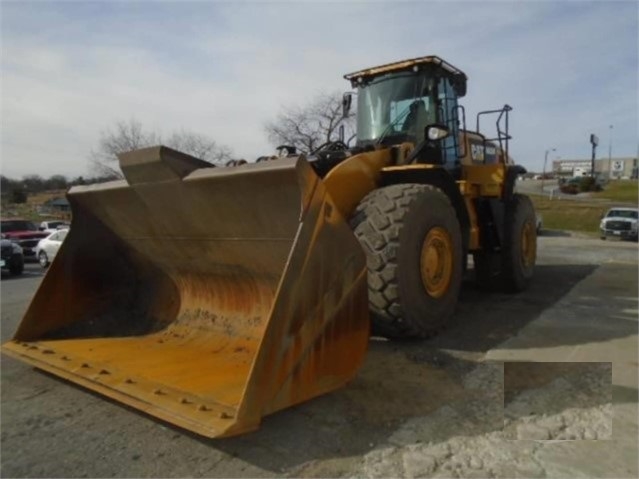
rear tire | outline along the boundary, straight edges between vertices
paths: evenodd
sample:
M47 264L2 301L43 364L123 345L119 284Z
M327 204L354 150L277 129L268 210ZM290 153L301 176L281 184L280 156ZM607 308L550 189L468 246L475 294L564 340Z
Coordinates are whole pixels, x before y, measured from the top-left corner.
M455 210L445 193L431 185L404 184L389 186L375 190L365 197L357 208L351 220L351 225L367 256L369 296L373 333L390 338L427 337L438 331L453 314L457 303L462 277L462 244L460 227Z
M536 217L532 203L527 196L515 194L512 199L506 206L504 226L504 244L500 251L480 251L473 254L475 269L475 279L478 289L493 291L499 290L510 293L521 292L527 288L532 277L536 258L537 231L536 224Z
M505 215L504 244L502 249L501 274L505 291L512 293L521 292L527 288L533 276L536 259L537 244L536 223L536 217L533 204L528 196L515 194L512 199L507 205Z

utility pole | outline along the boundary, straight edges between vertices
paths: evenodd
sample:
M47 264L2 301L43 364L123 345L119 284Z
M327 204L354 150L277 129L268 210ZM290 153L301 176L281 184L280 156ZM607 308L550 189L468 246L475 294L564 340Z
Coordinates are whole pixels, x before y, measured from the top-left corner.
M609 125L609 168L611 168L611 162L612 144L612 140L613 128L613 124Z
M551 149L547 149L545 152L544 164L542 174L542 181L541 185L542 191L543 192L544 185L545 179L545 175L547 163L548 155L551 152L555 152L557 148L553 148Z
M595 163L596 149L599 140L597 136L591 133L590 138L590 142L592 146L592 150L591 169L591 177L595 178Z

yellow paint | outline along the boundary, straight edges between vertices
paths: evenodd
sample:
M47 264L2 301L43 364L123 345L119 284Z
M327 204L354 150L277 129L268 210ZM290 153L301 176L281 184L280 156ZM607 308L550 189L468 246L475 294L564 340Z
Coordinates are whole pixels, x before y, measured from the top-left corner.
M370 192L377 188L381 177L381 170L390 164L390 149L381 149L375 151L367 152L352 156L333 168L323 180L324 185L334 203L344 218L349 218L360 201Z
M440 298L449 290L453 269L453 245L451 237L448 231L441 227L433 227L427 234L422 245L422 249L420 259L420 267L422 282L425 289L430 296L434 298Z
M473 186L478 186L476 190L471 188L470 194L485 197L501 197L503 189L505 177L505 168L503 164L492 164L490 165L465 165L462 169L462 180Z
M470 251L477 250L481 248L480 239L480 226L478 222L478 219L472 197L468 196L464 196L464 200L467 210L469 217L470 228L469 233L469 242L468 247Z
M431 63L439 66L451 73L460 74L464 74L460 70L437 56L426 56L409 59L399 61L370 68L344 75L344 79L351 80L360 77L365 77L374 76L379 74L405 70L413 66Z

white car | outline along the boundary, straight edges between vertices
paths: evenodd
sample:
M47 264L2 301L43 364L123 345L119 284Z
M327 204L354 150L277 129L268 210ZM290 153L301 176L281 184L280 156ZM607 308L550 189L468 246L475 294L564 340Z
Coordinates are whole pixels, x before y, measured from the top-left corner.
M40 223L39 230L44 232L51 233L55 232L61 229L69 229L69 223L64 221L58 220L52 220L50 221L44 221Z
M638 227L639 209L630 207L616 207L611 209L602 217L600 225L600 236L603 241L609 236L638 241L639 236Z
M54 258L57 253L69 230L67 229L62 229L54 232L45 238L39 241L38 245L36 246L35 253L42 268L46 268Z

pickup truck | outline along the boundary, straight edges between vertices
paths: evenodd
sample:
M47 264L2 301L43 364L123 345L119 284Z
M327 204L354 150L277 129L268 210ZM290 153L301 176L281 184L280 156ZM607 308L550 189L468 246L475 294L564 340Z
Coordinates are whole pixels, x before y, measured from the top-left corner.
M0 219L0 232L4 238L18 244L22 249L25 260L30 259L36 259L35 253L35 249L40 240L48 236L49 233L39 231L37 226L33 222L22 219L10 219Z
M630 207L616 207L611 209L601 218L600 229L600 236L603 241L608 237L617 237L623 239L629 239L637 241L639 236L638 231L638 225L639 209Z

